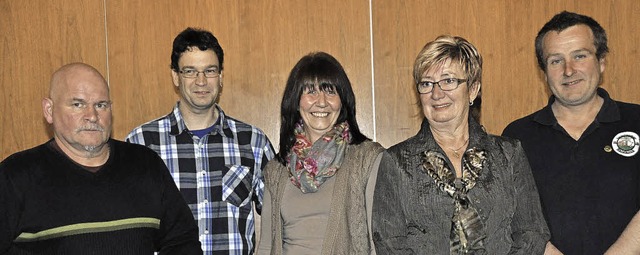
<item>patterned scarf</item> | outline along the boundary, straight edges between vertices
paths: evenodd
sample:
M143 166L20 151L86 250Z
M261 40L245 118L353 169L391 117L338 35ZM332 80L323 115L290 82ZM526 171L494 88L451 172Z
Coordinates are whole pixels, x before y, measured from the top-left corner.
M302 122L297 123L294 133L296 140L288 159L288 167L290 171L290 178L292 183L304 193L313 193L317 191L320 185L324 183L329 178L333 176L340 167L342 163L346 146L351 140L348 123L346 121L336 125L329 131L312 144L306 137Z
M486 158L485 151L474 147L466 151L463 156L462 175L461 179L455 179L454 173L449 168L442 153L430 150L425 152L422 166L424 171L431 177L439 188L454 199L455 209L451 219L452 223L450 235L450 254L485 254L486 251L484 247L483 240L487 236L484 232L484 226L476 210L467 196L468 192L476 185L476 181L482 171Z

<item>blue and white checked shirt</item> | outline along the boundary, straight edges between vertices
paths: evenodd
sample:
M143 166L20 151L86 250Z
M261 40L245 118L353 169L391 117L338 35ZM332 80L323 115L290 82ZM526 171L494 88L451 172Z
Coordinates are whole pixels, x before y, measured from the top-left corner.
M218 105L214 106L218 109L219 116L213 130L202 138L193 135L187 128L178 107L179 102L170 113L164 117L144 124L136 128L127 136L126 141L144 145L156 151L164 161L171 173L175 182L189 206L199 226L200 241L205 254L252 254L254 249L255 218L252 208L252 200L260 213L262 206L264 184L262 170L268 161L274 157L274 152L271 144L266 135L256 127L243 123L225 115Z

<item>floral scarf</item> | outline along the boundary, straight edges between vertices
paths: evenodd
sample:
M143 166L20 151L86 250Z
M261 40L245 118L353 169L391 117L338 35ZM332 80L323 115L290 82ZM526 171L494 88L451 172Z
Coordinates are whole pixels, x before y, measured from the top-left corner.
M304 193L313 193L317 191L320 185L324 183L329 178L333 176L340 167L342 163L346 146L351 140L348 123L346 121L336 125L313 144L307 139L302 122L297 123L294 133L296 140L288 159L288 166L290 173L291 182Z
M474 147L466 151L463 156L463 165L462 178L456 179L453 172L447 165L443 154L439 152L429 150L425 152L422 166L424 170L434 181L439 188L454 199L455 209L451 219L452 223L450 237L450 254L485 254L483 240L486 236L484 230L484 226L479 216L477 211L467 196L468 192L476 185L476 181L482 171L486 158L485 151Z

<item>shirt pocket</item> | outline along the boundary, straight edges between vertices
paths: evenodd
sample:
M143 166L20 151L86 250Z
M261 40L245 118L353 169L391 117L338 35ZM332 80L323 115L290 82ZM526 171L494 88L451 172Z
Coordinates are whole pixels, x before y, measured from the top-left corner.
M232 204L237 207L242 207L249 204L253 195L252 182L253 177L251 173L251 169L252 168L240 165L227 165L222 179L222 200Z

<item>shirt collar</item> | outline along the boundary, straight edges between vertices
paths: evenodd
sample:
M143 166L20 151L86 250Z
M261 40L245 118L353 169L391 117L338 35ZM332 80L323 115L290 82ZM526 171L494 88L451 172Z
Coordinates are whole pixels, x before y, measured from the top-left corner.
M172 113L170 113L168 117L169 117L171 125L170 135L176 136L188 130L185 123L179 108L180 102L178 101L174 107ZM214 105L218 112L218 117L211 132L213 134L222 134L230 138L233 138L233 133L229 127L227 119L228 119L222 109L216 104Z
M596 89L598 96L602 97L604 100L603 104L596 117L595 121L602 123L613 122L620 120L620 114L619 109L616 103L610 97L607 91L600 87ZM557 120L550 106L555 102L555 96L552 95L549 99L548 104L534 116L533 120L543 125L552 126L557 124Z

